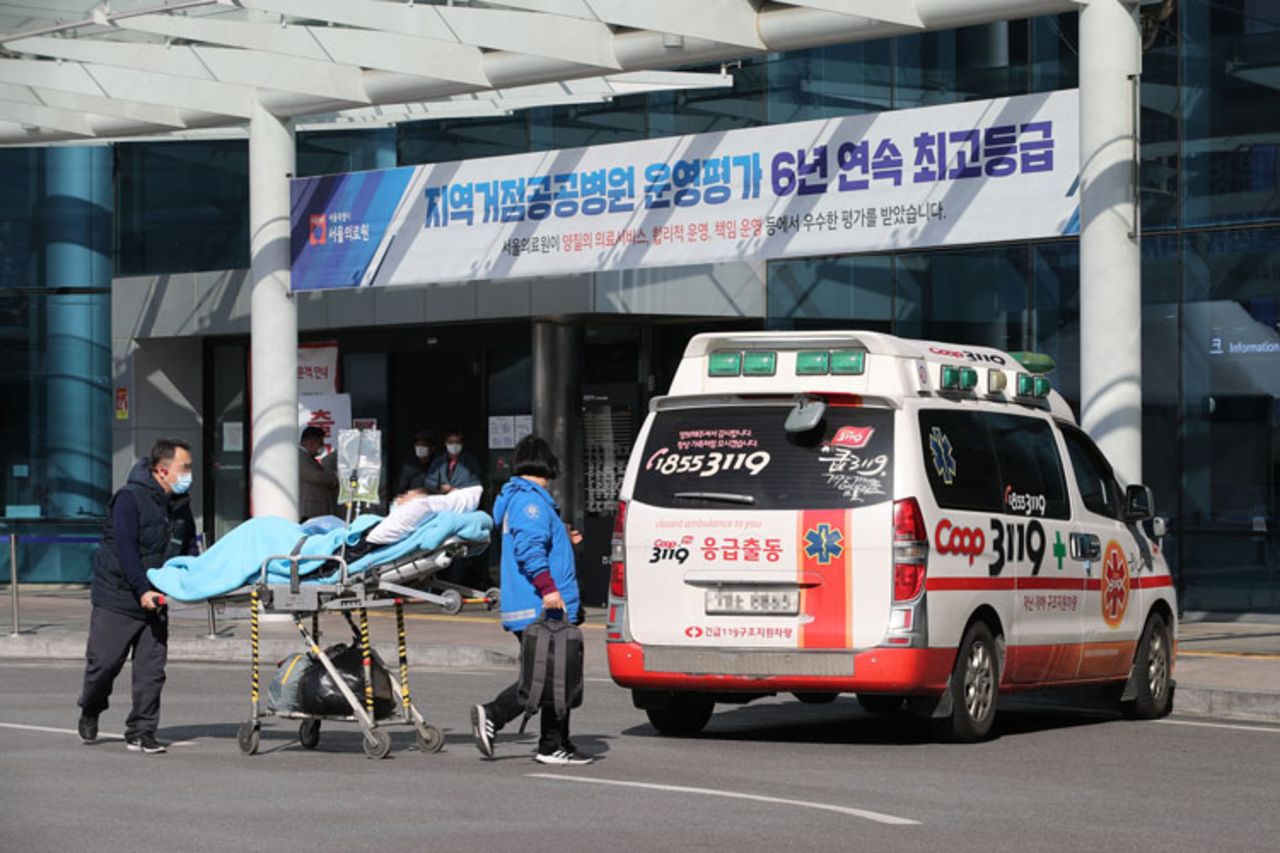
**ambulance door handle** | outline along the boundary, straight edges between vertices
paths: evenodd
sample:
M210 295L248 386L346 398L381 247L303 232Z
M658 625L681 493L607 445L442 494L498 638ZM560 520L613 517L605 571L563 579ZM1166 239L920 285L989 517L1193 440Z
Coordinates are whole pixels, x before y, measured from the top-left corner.
M1100 538L1096 535L1084 533L1071 533L1069 538L1070 546L1070 553L1072 558L1079 561L1092 561L1101 559L1102 553Z

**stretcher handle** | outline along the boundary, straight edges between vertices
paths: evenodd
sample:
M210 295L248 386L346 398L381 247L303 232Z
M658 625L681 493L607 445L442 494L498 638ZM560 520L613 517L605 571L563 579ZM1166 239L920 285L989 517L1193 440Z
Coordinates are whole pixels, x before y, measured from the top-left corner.
M266 557L260 565L260 583L266 585L268 577L268 566L275 561L287 561L290 565L290 592L297 594L300 589L300 575L299 564L303 561L316 561L322 563L337 563L340 568L340 584L344 586L348 584L348 564L344 557L330 554L318 555L294 554L279 554Z

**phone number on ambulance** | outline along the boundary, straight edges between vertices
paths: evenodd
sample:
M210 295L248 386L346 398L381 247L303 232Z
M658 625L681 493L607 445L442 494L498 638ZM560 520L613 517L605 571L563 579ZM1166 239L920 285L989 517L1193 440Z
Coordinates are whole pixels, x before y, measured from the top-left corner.
M758 475L771 463L771 455L766 451L757 451L749 453L729 453L713 452L702 454L687 454L669 453L667 448L663 448L652 455L646 464L645 468L664 475L697 473L700 477L710 477L722 472L746 469L751 477Z

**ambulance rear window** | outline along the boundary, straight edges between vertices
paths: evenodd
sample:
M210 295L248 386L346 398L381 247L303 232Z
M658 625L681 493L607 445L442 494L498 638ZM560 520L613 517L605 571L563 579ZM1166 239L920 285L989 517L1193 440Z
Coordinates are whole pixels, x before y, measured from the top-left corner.
M948 409L926 409L919 412L920 434L926 471L938 506L948 509L1063 519L1071 517L1062 465L1051 423L1041 418L999 413Z
M791 407L776 405L666 411L657 413L648 436L633 498L648 505L673 508L764 509L831 509L867 506L893 499L893 411L861 407L830 407L820 426L803 435L788 434L783 426Z

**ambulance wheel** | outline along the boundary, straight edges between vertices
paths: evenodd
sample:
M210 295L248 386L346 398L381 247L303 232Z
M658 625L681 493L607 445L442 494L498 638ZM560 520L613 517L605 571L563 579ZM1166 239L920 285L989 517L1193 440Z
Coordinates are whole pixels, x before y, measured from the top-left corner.
M485 596L487 600L486 609L491 610L498 608L501 601L501 590L497 587L491 587L486 591Z
M463 599L461 594L456 590L449 589L443 592L442 597L444 600L441 606L444 612L449 615L455 615L461 612L463 605Z
M309 750L317 748L320 738L320 730L321 724L319 720L304 720L299 727L299 742L302 747Z
M237 735L237 743L242 755L251 756L257 753L260 743L260 729L259 725L250 721L246 721L240 725Z
M651 724L660 733L667 736L686 737L695 735L702 731L709 721L713 713L715 704L712 699L696 694L678 693L673 696L670 706L663 708L647 708L646 713Z
M417 727L417 744L422 753L431 754L439 752L444 744L444 737L442 731L433 725L423 723Z
M384 729L373 729L364 736L362 744L365 754L372 759L382 759L389 753L391 746L391 740L389 735Z
M1134 700L1121 703L1121 709L1125 716L1134 719L1157 719L1168 715L1172 708L1173 685L1170 677L1171 669L1171 641L1169 628L1160 613L1152 613L1148 619L1139 646L1134 665L1136 696Z
M934 732L941 739L958 742L970 742L984 739L990 735L995 718L998 692L999 668L998 646L988 625L979 619L969 626L959 647L955 665L948 685L952 707L949 716L933 719Z
M803 693L794 693L793 696L802 703L818 705L821 704L829 704L835 702L838 697L838 693L834 692L805 692Z
M857 694L856 699L863 710L869 713L879 715L889 715L898 713L903 708L906 697L900 695L880 694Z

